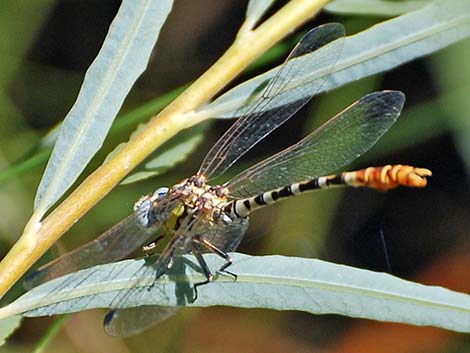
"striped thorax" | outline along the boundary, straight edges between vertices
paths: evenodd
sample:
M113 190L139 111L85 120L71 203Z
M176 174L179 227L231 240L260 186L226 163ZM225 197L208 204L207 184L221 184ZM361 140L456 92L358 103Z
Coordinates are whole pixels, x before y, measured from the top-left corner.
M139 199L134 206L134 210L140 215L139 220L142 226L146 228L151 226L156 223L163 221L165 228L169 231L177 231L181 226L190 224L193 219L197 218L199 224L207 224L211 225L221 221L226 222L232 221L224 215L224 207L227 203L229 194L227 188L221 185L211 186L206 183L206 179L201 175L195 175L176 184L170 189L166 188L159 188L153 193Z

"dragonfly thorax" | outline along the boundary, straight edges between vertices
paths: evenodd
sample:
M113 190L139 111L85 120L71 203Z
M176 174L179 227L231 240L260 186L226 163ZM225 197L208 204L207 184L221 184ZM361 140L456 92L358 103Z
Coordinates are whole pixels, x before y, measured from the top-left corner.
M139 221L142 227L148 228L157 223L163 223L168 230L173 231L177 230L182 225L187 225L194 219L207 224L213 224L221 221L225 223L231 222L231 218L226 215L224 211L224 207L229 200L229 193L227 188L221 185L212 186L206 183L206 179L201 175L195 175L176 184L171 188L160 188L148 195L142 197L134 204L134 210L137 212Z
M170 189L166 197L174 199L179 205L174 206L169 216L166 220L166 227L172 230L176 230L181 224L189 222L193 219L197 218L199 222L211 224L215 223L224 218L220 216L223 212L223 207L228 203L228 188L219 185L213 186L206 183L204 176L200 175L195 175L177 184Z

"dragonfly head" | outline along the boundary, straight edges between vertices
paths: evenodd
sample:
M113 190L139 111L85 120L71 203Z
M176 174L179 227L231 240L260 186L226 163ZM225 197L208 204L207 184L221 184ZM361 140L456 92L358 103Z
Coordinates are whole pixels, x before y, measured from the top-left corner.
M157 190L150 194L142 197L134 204L134 211L137 213L138 219L142 227L146 228L150 227L158 221L156 214L154 211L158 204L158 202L166 196L170 188L165 187L161 187L157 189Z

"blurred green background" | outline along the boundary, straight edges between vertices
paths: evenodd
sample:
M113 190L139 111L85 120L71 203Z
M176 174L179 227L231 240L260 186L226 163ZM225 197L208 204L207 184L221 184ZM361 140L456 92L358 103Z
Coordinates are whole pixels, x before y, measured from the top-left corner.
M469 193L470 137L470 42L466 40L426 58L411 62L387 73L359 81L316 98L283 128L276 132L239 163L227 177L290 144L363 95L377 89L396 89L405 92L408 101L400 120L377 145L350 168L391 163L409 164L430 168L434 174L425 190L400 189L386 193L363 190L334 190L305 195L259 211L252 216L250 228L239 250L250 254L281 254L318 258L377 271L386 271L398 276L427 284L440 285L462 292L470 292L470 200ZM97 53L120 1L63 0L2 0L0 7L0 215L0 256L6 254L21 232L32 211L34 195L44 169L46 152L40 149L42 138L64 117L76 98L84 73ZM48 352L300 352L470 352L469 337L442 330L345 318L333 315L315 316L303 313L214 307L182 310L177 316L141 335L124 340L107 337L101 328L103 312L98 310L69 316L46 348ZM155 99L195 79L217 59L229 45L243 19L245 2L197 0L176 2L163 31L148 69L135 85L122 110L123 115L152 101L145 114L132 114L133 120L117 120L122 125L109 136L101 153L93 160L86 173L97 167L116 144L126 140L142 115L143 121L157 111ZM195 172L209 148L232 122L216 121L206 131L204 141L186 161L162 176L138 183L118 187L75 226L58 245L61 251L73 248L93 238L130 212L136 199L162 185L170 185ZM31 352L57 318L27 319L0 352ZM304 26L304 30L329 21L340 21L352 35L384 19L376 17L336 16L324 14ZM234 82L239 82L282 62L290 47L283 44ZM27 164L22 163L32 156L37 156Z

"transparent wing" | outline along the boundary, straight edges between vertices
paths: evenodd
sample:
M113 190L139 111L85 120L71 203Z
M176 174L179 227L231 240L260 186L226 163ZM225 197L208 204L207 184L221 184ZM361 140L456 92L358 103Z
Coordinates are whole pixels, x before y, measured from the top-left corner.
M338 59L342 46L324 46L332 41L344 36L344 27L336 22L320 26L312 30L305 35L293 50L282 67L275 76L268 84L262 94L255 97L253 102L242 108L238 114L239 118L211 149L203 162L199 172L208 178L219 176L223 173L244 154L262 139L288 119L311 99L324 83L328 75L324 74L317 79L310 77L306 79L307 73L313 72L319 68L323 68L329 73ZM307 54L315 51L321 47L324 47L317 52L322 54L315 57L315 62Z
M191 248L187 241L189 229L199 220L195 219L189 224L182 225L173 235L171 239L155 262L152 264L145 264L143 268L138 271L136 280L124 294L118 294L113 300L115 303L104 319L104 327L106 332L112 336L125 337L137 334L164 320L177 312L178 308L173 307L151 306L134 307L126 308L127 299L131 297L135 300L142 293L146 290L145 283L149 277L153 277L155 280L165 273L173 258L178 255L189 253ZM144 320L141 315L145 316Z
M140 306L131 308L116 310L109 313L106 317L104 323L105 330L109 335L117 337L127 337L137 334L146 330L176 314L179 309L178 307L148 306Z
M104 321L104 329L110 336L126 337L134 335L146 330L173 315L178 311L178 307L170 307L147 305L142 301L142 306L134 307L126 307L128 298L132 297L133 301L141 302L140 297L146 294L147 289L151 286L153 282L167 271L167 267L174 255L176 251L181 249L181 243L184 239L180 237L176 238L173 238L162 253L154 263L145 264L136 274L136 279L132 286L123 294L118 294L113 300L115 303L110 311L106 315ZM150 284L148 281L149 277L151 280Z
M44 282L77 270L91 267L97 265L120 260L127 256L145 243L158 229L159 225L155 225L149 228L144 228L140 226L138 219L138 213L135 212L105 232L97 238L70 252L65 254L43 266L33 273L26 279L24 284L26 288L32 288Z
M296 182L328 174L351 162L365 152L386 132L399 116L405 100L404 94L397 91L382 91L369 94L354 103L299 142L237 175L227 184L234 197L246 197Z
M160 274L166 271L166 267L173 257L176 256L189 253L190 248L185 241L188 236L188 232L195 232L199 234L203 234L211 243L220 249L227 252L234 251L238 246L248 226L248 219L236 219L232 222L226 225L219 225L215 224L209 225L196 219L193 223L179 229L158 259L150 268L144 269L145 273L155 273L155 278L159 278ZM146 306L128 308L111 310L106 316L104 323L105 329L107 333L113 336L125 337L137 334L176 314L178 307ZM137 280L134 286L122 297L117 300L116 308L124 307L126 299L130 296L134 297L139 295L143 290L140 282ZM143 274L141 278L149 277ZM207 250L201 249L202 253Z
M205 238L212 244L222 251L226 252L230 252L235 251L238 247L248 227L248 219L244 218L236 218L231 222L222 226L211 226L207 231L203 233Z

